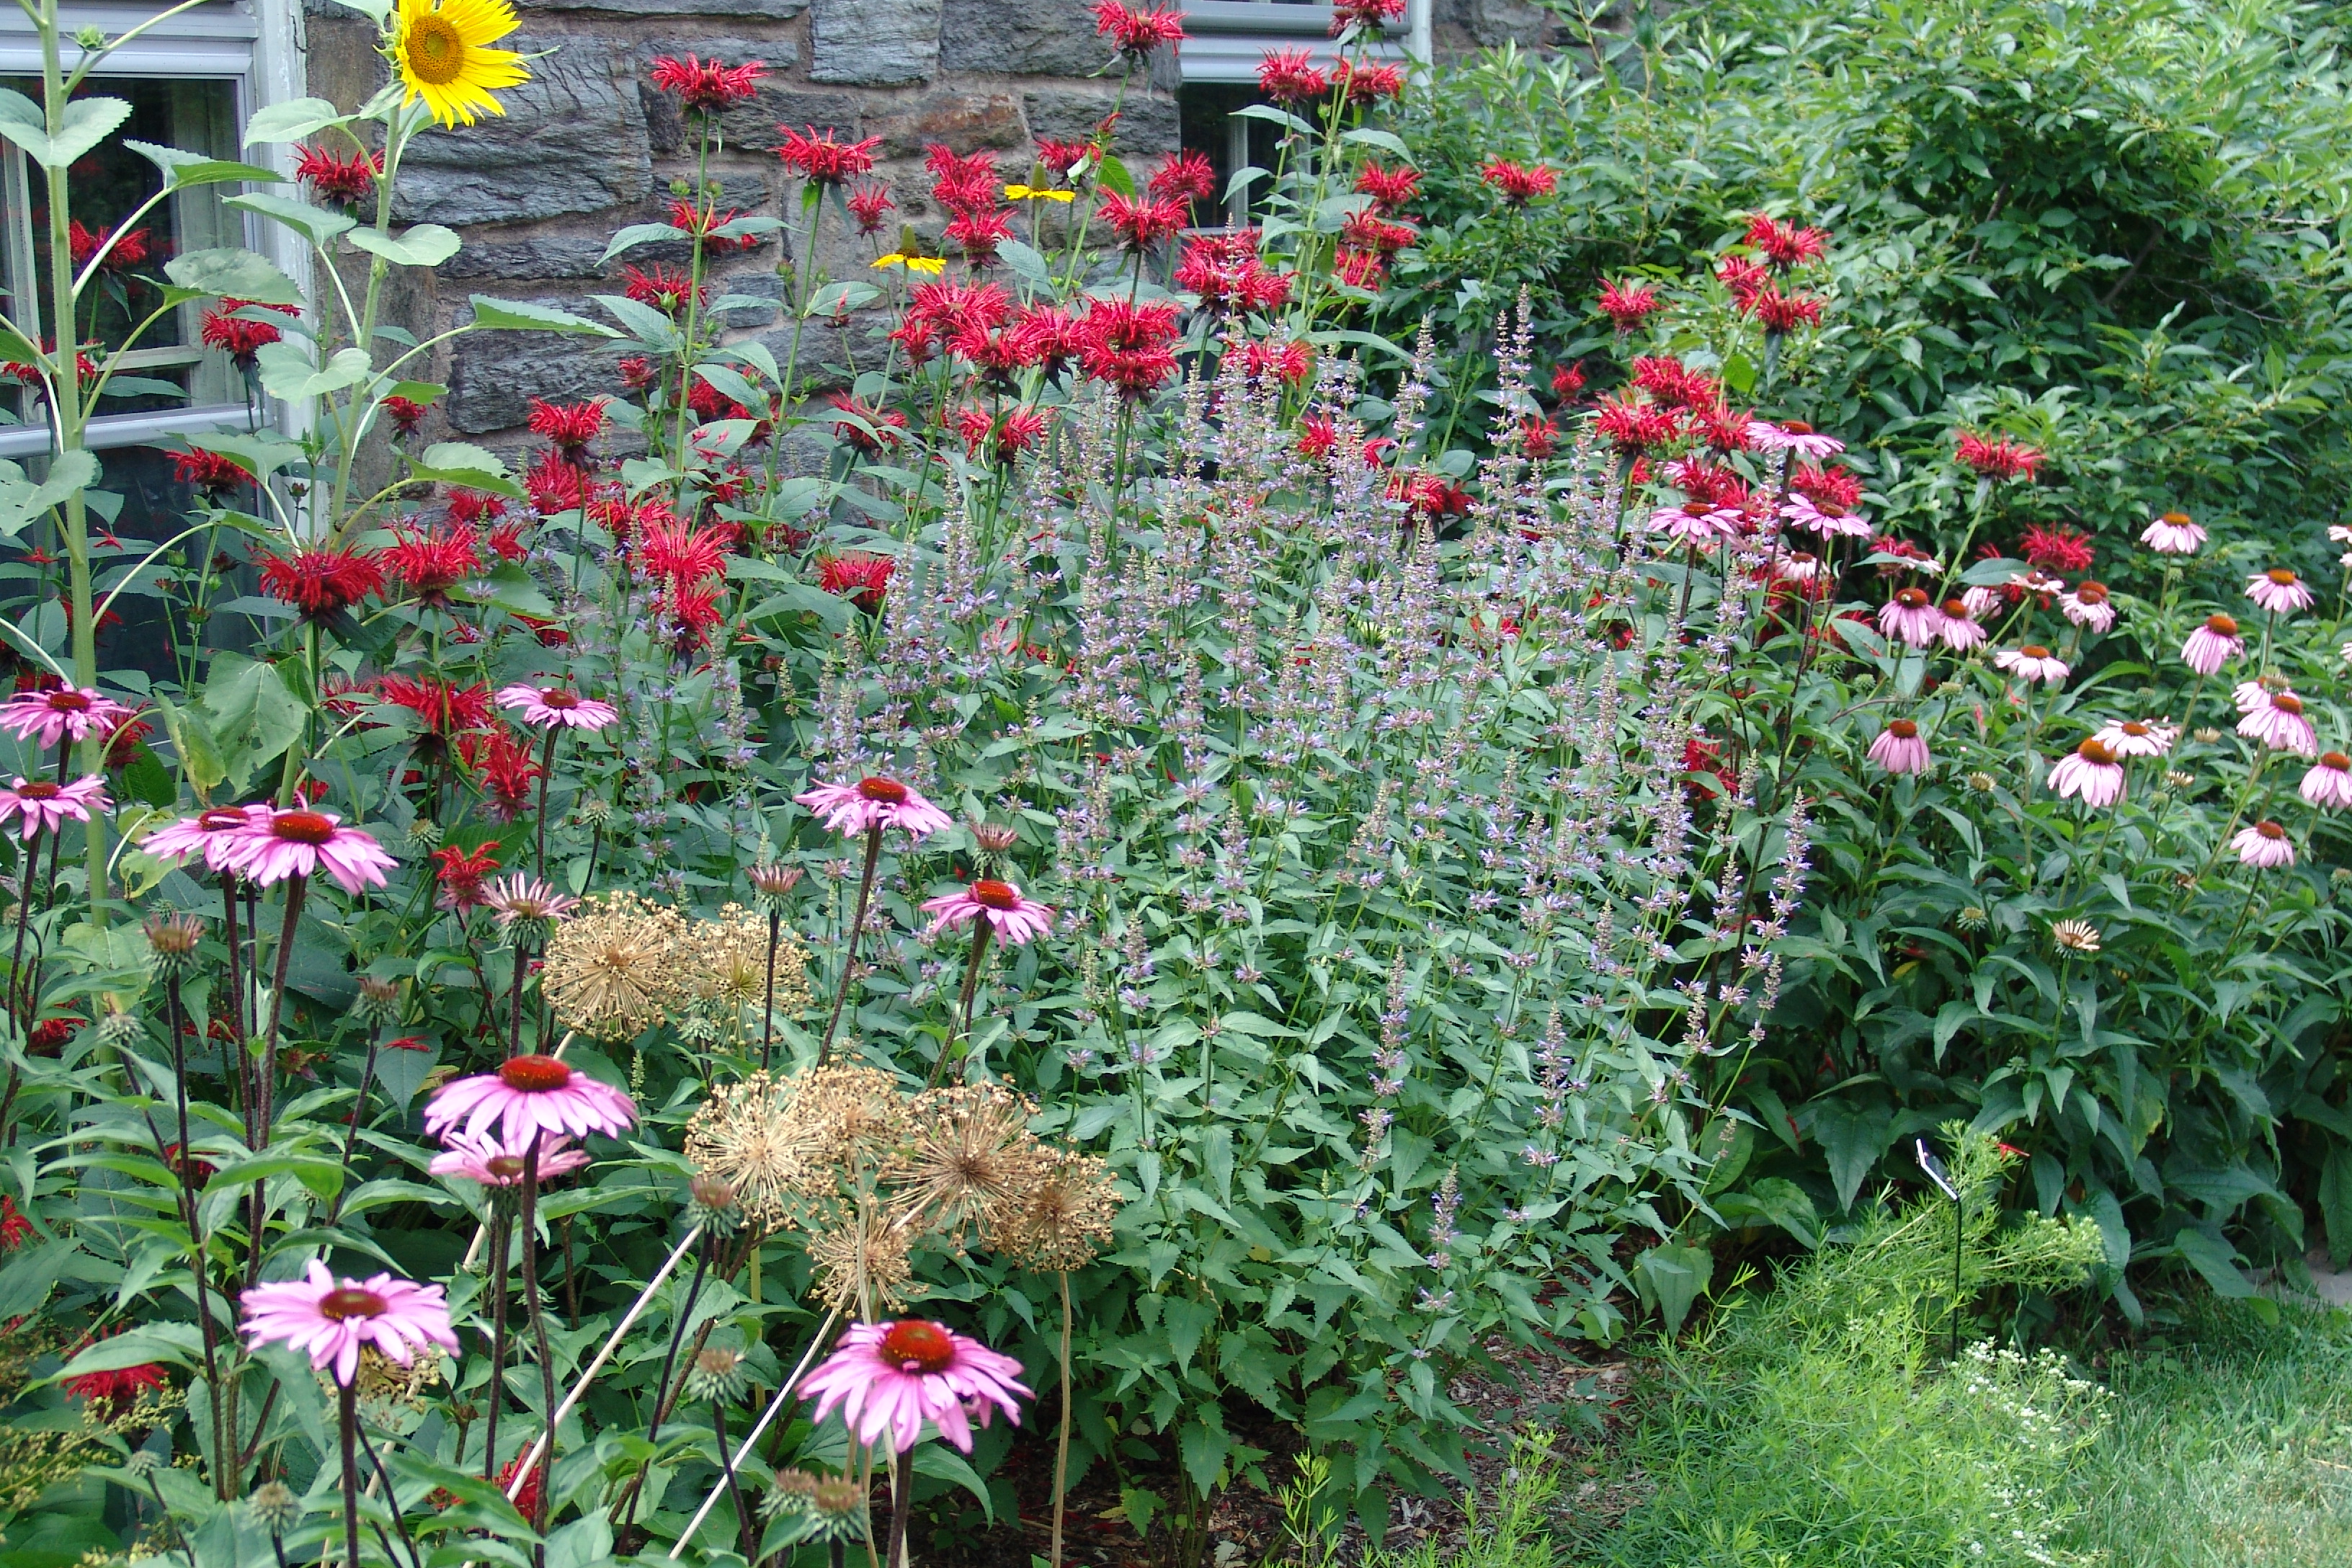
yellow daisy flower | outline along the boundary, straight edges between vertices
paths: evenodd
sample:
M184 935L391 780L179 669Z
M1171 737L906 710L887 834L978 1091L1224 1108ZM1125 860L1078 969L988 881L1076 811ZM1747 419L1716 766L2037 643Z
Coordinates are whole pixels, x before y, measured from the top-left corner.
M390 56L407 89L406 104L422 100L441 125L473 124L480 113L505 114L492 89L516 87L530 79L519 53L486 47L515 30L519 23L514 10L503 0L399 0Z

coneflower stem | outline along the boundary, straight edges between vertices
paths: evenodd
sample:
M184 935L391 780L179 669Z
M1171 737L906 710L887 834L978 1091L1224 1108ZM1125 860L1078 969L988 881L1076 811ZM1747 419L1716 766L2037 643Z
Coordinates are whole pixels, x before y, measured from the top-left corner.
M336 1224L351 1187L350 1173L352 1165L359 1129L363 1117L369 1089L380 1047L375 1031L372 1027L349 1124L341 1162L344 1173L344 1181L331 1206L326 1224L330 1228ZM184 1112L183 1109L182 1131L184 1157L186 1135Z
M519 933L512 947L512 973L510 982L509 1059L520 1055L520 1047L522 1009L522 987L528 966L528 941Z
M822 1067L828 1059L832 1043L851 989L856 961L880 854L883 828L878 823L867 828L866 852L835 1001L821 1042L815 1064Z
M27 837L19 858L19 915L10 964L8 984L9 1011L16 1013L20 990L28 998L22 1022L25 1033L29 1034L33 1025L32 1005L37 999L37 987L26 988L23 972L23 958L27 936L35 871L38 861L38 837Z
M1073 1319L1068 1274L1066 1269L1057 1274L1062 1315L1059 1356L1061 1409L1056 1445L1050 1556L1050 1568L1062 1568L1069 1435L1073 1418L1070 1360Z
M167 973L165 980L166 1026L172 1040L179 1146L173 1172L192 1246L191 1268L202 1336L206 1382L215 1397L210 1401L215 1495L225 1502L232 1496L227 1435L223 1426L216 1346L217 1327L209 1310L208 1259L203 1241L198 1206L190 1178L193 1173L183 1026L184 1010L178 974Z
M943 1044L926 1087L935 1088L943 1076L950 1056L958 1043L967 1041L971 1028L972 1012L985 953L993 930L990 922L984 915L974 921L975 931L959 1000L959 1026L956 1035Z
M550 1457L555 1436L553 1426L556 1406L552 1357L544 1321L538 1278L538 1253L535 1230L536 1192L543 1132L535 1132L524 1157L520 1217L524 1299L536 1345L542 1384L543 1411L549 1424L543 1439ZM544 1536L551 1487L542 1481L532 1527ZM543 1568L546 1552L542 1544L533 1548L534 1568ZM529 1471L519 1471L518 1480L525 1479ZM533 1462L547 1465L543 1458Z
M884 1560L885 1568L905 1568L906 1537L911 1503L911 1468L904 1455L893 1455L891 1464L894 1501L888 1545Z
M752 1515L746 1503L730 1454L725 1422L725 1397L714 1397L711 1402L712 1419L719 1455L729 1490L738 1514L739 1548L748 1564L757 1561Z
M536 875L543 879L546 871L547 798L554 752L563 726L551 724L542 745L538 792L535 850Z
M340 1436L345 1531L346 1563L350 1568L360 1568L358 1485L355 1443L357 1421L355 1384L348 1380L339 1384Z
M762 1018L762 1046L761 1067L765 1070L772 1063L776 960L780 945L782 911L780 906L771 910L765 975L765 996Z
M271 1135L278 1044L286 984L300 915L307 896L307 877L298 872L288 879L281 932L275 958L269 1014L264 1035L264 1049L260 1081L257 1087L258 1105L256 1126L265 1144Z
M485 1426L484 1480L496 1485L498 1477L496 1436L503 1394L503 1372L507 1342L506 1298L507 1238L503 1209L503 1194L491 1193L490 1248L492 1258L485 1273L486 1284L491 1294L492 1336L492 1363L488 1387L488 1403Z

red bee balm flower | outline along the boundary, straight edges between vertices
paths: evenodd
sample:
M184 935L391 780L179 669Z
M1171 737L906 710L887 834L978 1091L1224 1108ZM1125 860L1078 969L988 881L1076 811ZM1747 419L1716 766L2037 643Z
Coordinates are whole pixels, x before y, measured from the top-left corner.
M1785 270L1820 258L1825 255L1828 237L1823 231L1779 222L1761 213L1751 216L1745 237L1746 243L1765 256L1772 266Z
M1746 306L1769 333L1786 334L1800 325L1818 325L1822 320L1822 301L1816 298L1783 293L1776 288L1769 286L1752 297Z
M1990 440L1975 432L1960 431L1958 437L1957 458L1962 464L1988 479L2003 480L2022 478L2030 482L2035 479L2039 465L2044 460L2043 453L2015 444L2006 436Z
M1140 58L1163 45L1178 44L1185 37L1182 14L1156 7L1148 10L1132 10L1114 0L1100 0L1094 9L1098 35L1113 40L1120 52Z
M1420 172L1411 167L1386 169L1376 162L1368 162L1359 173L1354 187L1356 193L1370 195L1379 207L1391 212L1417 197Z
M226 351L241 369L252 368L258 349L281 341L282 330L271 323L242 318L224 308L207 311L203 321L200 337L205 346Z
M705 63L690 53L682 59L662 56L653 60L649 73L656 89L678 95L687 112L710 116L756 97L759 81L770 72L766 63L755 60L738 66L725 66L714 60Z
M1320 99L1328 94L1331 82L1314 64L1310 54L1304 47L1265 52L1257 68L1260 90L1276 102L1295 104Z
M1207 199L1213 194L1215 184L1213 167L1205 154L1188 149L1176 154L1153 174L1149 183L1149 193L1154 197L1181 202Z
M1655 289L1646 284L1623 284L1604 280L1599 296L1598 310L1612 320L1620 332L1630 331L1639 327L1663 307Z
M2021 538L2019 549L2023 558L2035 567L2056 573L2075 574L2087 570L2095 560L2089 535L2063 528L2049 529L2038 526L2028 527Z
M1186 224L1185 205L1174 199L1149 199L1134 202L1114 192L1104 199L1098 215L1121 238L1126 248L1134 252L1148 251L1162 240L1174 237Z
M1600 401L1596 431L1622 455L1637 454L1666 445L1678 436L1681 423L1676 410L1657 405L1639 402L1625 397L1609 397Z
M240 488L252 480L252 474L233 460L217 453L202 450L171 453L176 479L215 496Z
M458 524L447 530L423 533L395 529L396 543L384 552L383 559L393 574L424 604L446 607L448 590L467 580L483 567L477 533L469 525Z
M1329 36L1337 37L1351 26L1368 29L1379 27L1384 23L1402 19L1406 12L1405 0L1335 0Z
M319 198L349 205L357 204L374 194L376 180L383 174L383 155L379 153L355 153L345 156L307 144L300 147L296 179L310 185Z
M261 586L269 595L293 606L306 618L322 618L345 611L383 588L385 574L380 558L368 552L319 548L297 550L289 559L266 553L259 558Z
M1557 187L1556 172L1542 164L1529 166L1496 157L1488 162L1480 172L1485 183L1500 193L1510 205L1524 206L1538 196L1552 195Z
M489 873L501 866L493 845L483 845L471 851L457 846L446 846L433 852L431 858L436 862L436 876L439 885L436 907L462 913L485 902L483 882Z
M882 144L879 136L851 143L842 143L830 128L821 133L813 124L799 132L780 125L784 139L776 151L784 166L807 179L829 185L872 173L875 150Z
M570 405L552 404L533 396L529 421L530 433L541 436L569 455L577 453L602 433L607 422L602 397Z
M1398 65L1353 62L1342 59L1334 67L1334 82L1349 104L1365 105L1402 97L1405 84L1404 68ZM1542 171L1546 192L1549 189L1549 171Z
M895 202L887 187L870 184L858 187L846 197L847 207L856 221L861 235L871 235L880 232L885 226L887 215L895 209Z
M819 561L820 586L828 594L846 598L866 614L878 614L896 563L892 558L864 552L853 552L825 556Z
M383 400L382 407L384 414L394 426L397 434L404 437L415 434L428 412L430 405L399 395L389 395Z

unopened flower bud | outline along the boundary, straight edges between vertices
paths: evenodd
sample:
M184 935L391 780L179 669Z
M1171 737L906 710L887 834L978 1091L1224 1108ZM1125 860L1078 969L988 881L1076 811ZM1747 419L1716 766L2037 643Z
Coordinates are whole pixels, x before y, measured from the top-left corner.
M413 820L407 830L406 837L411 847L421 850L432 848L439 844L443 836L443 830L437 823L427 817L420 816Z
M689 1194L698 1205L714 1211L721 1211L733 1207L736 1195L731 1186L723 1180L709 1175L696 1175L689 1184Z
M401 1015L399 981L362 974L357 980L358 996L352 1008L352 1016L364 1025L373 1027L389 1026L398 1022Z
M760 864L751 868L747 875L751 887L764 900L782 900L790 894L802 880L804 873L801 867L775 864Z
M1018 839L1017 830L1010 826L989 822L979 822L971 826L975 843L982 851L993 854L1002 854L1011 849Z
M731 1348L708 1347L697 1353L687 1382L688 1397L698 1400L735 1398L741 1392L744 1382L741 1355Z
M93 25L85 25L75 33L76 44L85 50L95 50L104 47L107 42L107 37L103 29Z
M271 1535L280 1535L299 1521L302 1511L297 1496L282 1482L271 1479L253 1490L248 1501L255 1521Z
M151 917L142 927L159 972L168 978L184 972L194 962L205 928L204 920L194 915L178 914Z

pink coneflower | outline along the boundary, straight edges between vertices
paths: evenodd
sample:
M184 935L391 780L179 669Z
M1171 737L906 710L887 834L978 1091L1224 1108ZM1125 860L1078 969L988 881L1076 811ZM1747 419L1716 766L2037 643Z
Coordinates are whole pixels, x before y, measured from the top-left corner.
M1995 655L1994 661L1997 668L2015 675L2030 684L2037 681L2054 686L2063 682L2070 673L2070 666L2053 656L2048 647L2038 645L2026 645L2018 648L2003 650Z
M1019 1415L1015 1398L1032 1393L1018 1379L1021 1363L935 1321L904 1320L853 1326L845 1332L834 1353L806 1378L802 1394L818 1401L813 1418L820 1424L837 1407L859 1441L871 1446L888 1432L896 1452L904 1453L919 1441L926 1420L936 1426L942 1439L967 1454L973 1447L969 1417L976 1414L985 1426L994 1406L1017 1425Z
M2281 868L2292 867L2295 860L2294 849L2284 826L2275 821L2263 820L2239 831L2231 839L2230 847L2237 853L2242 863L2258 868Z
M617 709L612 704L584 698L566 688L544 688L528 683L517 683L499 689L495 699L501 708L521 710L521 720L525 724L544 728L562 727L594 731L617 721Z
M1837 455L1845 449L1845 445L1841 439L1815 430L1810 424L1796 420L1769 421L1752 418L1747 426L1747 439L1752 448L1764 451L1781 450L1816 460Z
M91 689L66 687L53 689L20 692L0 705L0 728L43 747L56 745L62 740L79 742L95 727L104 733L131 710Z
M2267 695L2267 702L2247 711L2235 729L2240 736L2254 740L2271 749L2289 752L2308 758L2317 753L2316 733L2305 715L2302 700L2289 690Z
M2138 537L2141 543L2156 552L2169 554L2191 554L2201 549L2208 537L2206 530L2193 521L2188 514L2175 511L2166 513L2151 521Z
M444 1152L432 1158L426 1169L433 1174L459 1176L488 1186L508 1187L520 1184L525 1172L528 1146L510 1147L493 1137L456 1131L444 1137ZM569 1148L570 1139L560 1135L541 1140L538 1176L544 1181L586 1167L593 1162L587 1152Z
M978 919L985 920L1002 944L1017 946L1050 931L1054 911L1048 907L1025 898L1015 884L981 878L954 893L926 900L920 908L936 917L927 934L934 935Z
M1968 652L1984 644L1989 637L1986 628L1977 620L1974 609L1964 598L1956 597L1946 600L1941 606L1941 619L1937 626L1937 637L1953 652Z
M2180 733L2177 727L2135 721L2109 721L2097 731L2095 738L2117 759L2151 758L2168 754Z
M149 834L139 845L143 852L157 858L177 862L201 853L205 868L216 872L228 869L240 833L265 826L271 808L262 804L243 806L208 809Z
M495 1071L455 1079L437 1091L423 1114L425 1131L445 1138L462 1119L466 1134L479 1137L495 1122L501 1141L509 1147L528 1150L533 1138L542 1134L583 1137L593 1132L617 1137L635 1121L635 1104L625 1093L581 1073L552 1056L531 1054L509 1058Z
M1807 529L1827 538L1839 537L1869 537L1874 531L1867 519L1834 500L1797 493L1781 508L1781 516L1793 526Z
M273 1342L309 1353L315 1370L332 1370L336 1381L348 1388L355 1373L362 1345L372 1345L387 1359L404 1367L426 1345L437 1345L454 1354L459 1350L441 1287L378 1275L362 1281L335 1279L320 1261L311 1261L305 1280L254 1285L243 1292L244 1332L252 1347Z
M2321 754L2301 783L2299 794L2306 803L2328 810L2342 810L2352 806L2352 757L2343 752L2331 751Z
M2105 585L2094 581L2084 581L2074 589L2059 596L2060 606L2066 619L2096 634L2105 634L2114 626L2117 614Z
M1900 590L1880 611L1877 623L1882 633L1890 637L1897 637L1911 647L1925 647L1938 639L1943 616L1925 591L1912 586Z
M2200 676L2216 674L2225 664L2242 655L2244 646L2235 618L2223 615L2213 615L2188 636L2181 651L2182 660L2192 671Z
M558 892L551 884L520 871L487 883L482 892L481 903L491 910L501 927L519 921L540 922L560 921L569 916L578 906L579 899Z
M2268 706L2271 689L2264 677L2238 682L2232 687L2231 697L2237 710L2242 715Z
M1702 500L1694 500L1681 505L1658 508L1648 520L1652 530L1665 533L1675 543L1689 546L1703 546L1738 533L1743 515L1738 509L1719 507Z
M55 835L67 821L88 822L93 811L103 813L112 808L100 776L92 774L65 784L17 776L12 788L0 791L0 825L14 816L21 817L21 836L28 840L45 831Z
M1925 772L1932 764L1928 747L1916 722L1898 718L1889 722L1869 747L1866 756L1893 774L1906 774Z
M2294 614L2312 607L2315 599L2308 587L2292 569L2273 568L2249 577L2245 595L2267 613L2277 615Z
M2061 798L2079 795L2086 806L2110 807L2124 796L2126 773L2111 750L2095 736L2083 742L2076 751L2061 759L2053 768L2048 777L2049 788Z
M367 886L383 886L394 861L372 835L359 828L341 826L337 814L303 809L257 814L221 857L224 867L264 887L293 876L311 877L323 868L346 892L356 893Z
M900 827L916 842L952 826L952 818L909 787L889 778L869 776L852 785L818 784L793 797L797 803L812 808L830 830L848 837L878 827Z

